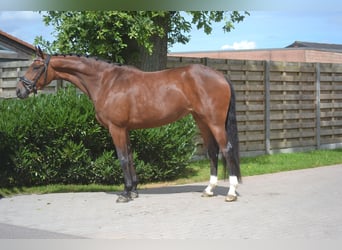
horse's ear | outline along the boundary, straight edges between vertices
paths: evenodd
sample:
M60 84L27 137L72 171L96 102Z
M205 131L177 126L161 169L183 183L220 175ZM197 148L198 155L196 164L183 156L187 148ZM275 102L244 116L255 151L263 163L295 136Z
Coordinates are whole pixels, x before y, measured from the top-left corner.
M36 46L36 53L37 57L39 57L43 59L44 59L44 54L40 47L41 46Z

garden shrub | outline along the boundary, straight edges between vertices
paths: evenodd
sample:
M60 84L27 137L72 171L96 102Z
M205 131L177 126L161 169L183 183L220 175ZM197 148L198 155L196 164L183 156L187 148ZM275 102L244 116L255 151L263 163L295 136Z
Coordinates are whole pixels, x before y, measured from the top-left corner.
M132 145L137 155L137 158L142 160L146 165L137 164L137 170L138 174L146 179L140 181L148 181L169 180L178 176L185 168L193 154L195 149L193 138L195 130L194 124L192 118L189 116L175 123L152 129L138 130L132 131L131 136Z
M115 149L108 131L99 125L95 118L94 107L90 100L84 95L77 94L75 87L70 87L64 90L60 90L56 95L41 95L23 100L0 100L0 112L1 116L0 127L0 185L4 187L13 186L28 186L52 184L88 184L92 183L107 184L121 184L123 180L121 167L116 157ZM134 160L139 178L142 182L161 181L175 178L181 174L191 158L195 148L193 141L193 137L196 131L194 123L191 117L186 117L178 122L154 129L131 131L131 139L134 152Z
M18 144L17 143L15 139L10 137L7 133L0 131L0 186L10 186L14 183L14 179L15 173L13 167L14 163L13 162L13 157L15 153L14 145Z

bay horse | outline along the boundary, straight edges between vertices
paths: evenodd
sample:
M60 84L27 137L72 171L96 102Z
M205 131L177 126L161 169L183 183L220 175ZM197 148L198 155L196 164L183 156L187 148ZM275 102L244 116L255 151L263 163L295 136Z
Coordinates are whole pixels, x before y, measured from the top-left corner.
M213 196L217 180L218 156L221 151L224 168L228 165L229 179L229 190L225 200L229 202L237 200L236 188L241 178L239 159L239 151L235 105L235 95L232 85L223 74L203 65L193 65L153 72L143 72L133 67L119 65L88 57L73 55L47 55L38 47L36 51L36 57L16 86L16 93L19 98L26 98L31 93L43 88L53 80L62 79L71 82L89 97L94 105L97 119L111 134L124 175L124 191L118 195L117 202L126 202L138 197L137 185L138 180L133 163L132 149L130 144L129 131L133 129L150 128L164 125L175 121L191 113L198 126L208 151L208 156L210 160L210 177L209 184L203 192L202 196Z

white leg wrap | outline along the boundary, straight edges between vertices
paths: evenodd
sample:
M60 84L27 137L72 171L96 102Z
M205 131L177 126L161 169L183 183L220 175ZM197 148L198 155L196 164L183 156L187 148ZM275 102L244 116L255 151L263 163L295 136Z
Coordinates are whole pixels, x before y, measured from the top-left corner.
M228 195L230 195L237 196L236 191L238 185L238 181L237 176L229 176L229 183L230 183Z
M206 188L204 192L208 195L211 196L213 195L214 188L217 186L218 179L217 176L210 176L210 179L209 184Z

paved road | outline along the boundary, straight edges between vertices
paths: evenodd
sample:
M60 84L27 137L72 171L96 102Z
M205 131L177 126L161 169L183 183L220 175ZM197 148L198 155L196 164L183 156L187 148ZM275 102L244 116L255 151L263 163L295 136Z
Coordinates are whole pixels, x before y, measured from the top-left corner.
M227 182L220 182L217 190L217 196L210 198L202 198L201 193L207 183L198 183L190 185L165 187L142 190L139 198L127 204L119 204L115 202L118 194L101 192L93 193L77 193L34 195L23 195L0 199L0 238L42 238L65 239L71 238L150 239L158 238L185 239L220 239L224 238L245 239L285 239L289 238L306 239L319 239L324 238L335 239L342 238L342 165L250 177L245 177L244 182L238 189L240 196L236 203L224 203L224 197L227 191Z

